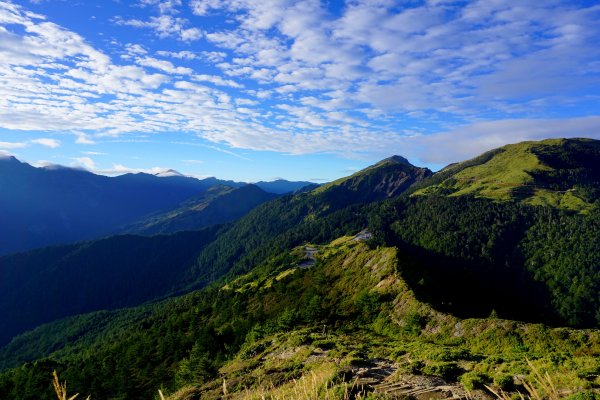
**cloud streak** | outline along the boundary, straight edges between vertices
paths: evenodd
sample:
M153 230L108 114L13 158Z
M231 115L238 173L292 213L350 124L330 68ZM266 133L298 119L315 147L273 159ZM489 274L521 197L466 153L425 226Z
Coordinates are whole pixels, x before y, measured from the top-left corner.
M0 141L0 149L16 149L28 147L33 144L35 144L54 149L60 147L61 143L59 140L47 138L40 138L34 139L28 141L18 142L10 142Z

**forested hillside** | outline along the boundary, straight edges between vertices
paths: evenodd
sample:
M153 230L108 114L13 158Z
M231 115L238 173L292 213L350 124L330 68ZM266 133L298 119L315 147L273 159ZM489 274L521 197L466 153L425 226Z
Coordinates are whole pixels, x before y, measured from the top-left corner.
M178 290L183 274L192 265L199 252L214 239L222 227L217 226L200 231L184 232L172 235L148 237L128 235L115 236L95 241L66 246L52 247L0 258L0 345L4 344L15 335L44 323L68 316L97 310L118 308L137 305L150 300L155 300L167 295L171 295Z
M524 391L523 380L534 382L535 374L527 365L525 357L535 358L537 366L546 370L562 390L576 391L590 388L599 365L600 339L598 332L548 328L498 319L461 319L438 311L418 299L403 279L403 270L420 261L393 247L369 246L350 236L322 246L312 245L298 247L273 259L259 271L162 304L158 307L108 316L75 317L62 326L78 338L48 359L0 374L0 391L20 399L50 399L54 396L49 384L50 372L56 368L69 383L72 392L88 393L97 398L152 398L160 388L174 399L221 398L224 377L229 393L236 398L251 398L297 384L326 368L327 373L316 387L338 387L339 396L349 389L354 379L362 379L359 371L374 363L388 365L390 379L409 379L404 388L418 387L419 376L430 376L439 380L431 383L432 392L475 393L485 399L484 384L500 389ZM19 339L8 350L54 340L61 332L47 325ZM102 333L85 328L90 320L105 326ZM356 390L374 390L364 379L364 387ZM121 322L131 314L129 327Z
M346 191L340 194L340 186L319 192L285 196L261 205L232 225L210 228L203 231L145 238L133 236L116 236L81 244L44 249L0 258L0 287L6 289L0 296L0 309L6 311L0 344L16 334L61 317L102 309L137 305L143 302L200 288L227 274L234 274L249 270L267 258L307 240L329 241L352 230L366 226L366 218L347 205L363 204L363 191ZM205 217L210 219L225 207L230 214L235 207L244 208L243 202L261 201L272 196L254 186L249 185L238 189L222 192L200 212L193 211L194 200L184 206L180 213L161 215L149 225L154 231L171 230L176 224L183 223L189 218L200 228ZM386 173L380 176L384 181L389 174L405 174L406 165L385 166ZM421 169L410 166L417 174L415 179L421 179ZM381 181L372 179L370 183L373 187L380 185Z
M600 156L596 153L597 141L559 140L508 146L433 174L418 168L395 156L358 173L306 193L284 196L259 206L233 224L204 231L206 241L187 266L165 273L162 286L191 293L135 308L77 316L43 326L17 337L0 350L0 365L8 369L0 375L0 392L18 399L51 398L49 372L58 369L74 391L97 398L150 399L160 388L174 399L221 398L225 389L232 398L284 398L312 378L316 391L341 399L347 393L387 397L384 389L404 387L405 393L446 393L446 397L490 398L490 388L516 396L534 387L549 398L552 393L537 377L546 373L561 397L599 390L600 348L600 216L594 187ZM586 207L565 207L565 202L534 202L541 192L565 195L570 190ZM534 194L496 196L512 178L535 185ZM478 179L457 190L461 172L472 174L475 167ZM364 375L378 368L387 371L384 378ZM122 261L135 264L135 251ZM362 386L347 384L359 380Z

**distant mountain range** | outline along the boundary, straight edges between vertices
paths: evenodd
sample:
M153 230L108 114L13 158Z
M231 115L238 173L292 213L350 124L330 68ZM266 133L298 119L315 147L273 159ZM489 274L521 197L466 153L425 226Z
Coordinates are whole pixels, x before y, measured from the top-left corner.
M315 186L315 184L311 182L303 181L294 182L281 179L276 180L267 182L268 181L260 181L253 184L269 193L282 194L294 192L306 187Z
M275 193L268 193L255 185L249 184L238 188L222 185L213 186L201 194L185 200L179 205L167 211L155 213L139 220L121 230L124 233L147 235L164 234L187 230L197 230L208 226L230 222L238 219L260 204L278 197Z
M113 177L97 175L87 171L56 166L36 168L13 157L0 157L0 219L0 255L54 244L67 243L95 238L117 232L124 227L157 212L181 207L182 202L205 193L214 186L242 187L246 184L213 178L199 179L184 176L171 170L157 176L143 173L129 174ZM304 186L305 182L278 181L273 183L261 182L266 192L278 194ZM248 204L239 204L231 216L212 217L215 221L224 222L240 217L240 210L250 210L249 205L256 205L256 197L251 197ZM237 200L244 202L244 198L240 196ZM211 218L205 218L205 225ZM190 230L194 227L186 225Z

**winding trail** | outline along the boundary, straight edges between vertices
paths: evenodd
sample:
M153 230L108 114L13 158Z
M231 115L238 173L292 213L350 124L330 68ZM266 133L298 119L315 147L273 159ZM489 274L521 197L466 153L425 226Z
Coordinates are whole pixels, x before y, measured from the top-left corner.
M315 248L310 246L305 246L305 259L300 262L297 267L300 269L305 269L310 267L316 264L316 259L315 254L319 251Z

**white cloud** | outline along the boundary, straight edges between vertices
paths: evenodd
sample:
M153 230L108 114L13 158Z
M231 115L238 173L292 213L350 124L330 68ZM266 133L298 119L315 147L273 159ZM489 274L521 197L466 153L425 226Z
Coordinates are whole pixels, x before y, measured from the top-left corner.
M480 122L463 126L435 135L414 137L405 140L398 148L420 159L425 162L439 164L446 164L472 158L484 152L508 143L515 143L530 140L540 140L548 138L563 138L584 137L600 139L600 116L565 119L514 119Z
M61 142L59 140L47 138L41 138L37 139L34 139L30 141L33 143L38 144L47 147L51 148L55 148L60 147Z
M220 8L221 4L221 0L191 0L189 4L192 11L195 15L202 16L207 15L211 10Z
M181 0L140 0L138 4L143 7L146 6L156 6L161 14L173 14L178 13L177 8L182 4Z
M195 41L201 38L204 35L200 29L193 27L190 28L186 27L189 23L186 19L174 17L170 15L162 15L152 17L147 21L135 19L124 19L120 17L115 17L113 22L118 25L125 26L129 26L137 28L146 28L152 30L159 38L174 37L186 42Z
M78 133L77 136L77 138L75 142L76 144L91 145L96 144L96 142L89 137L89 135L82 133Z
M89 157L77 157L72 159L75 161L74 165L83 167L88 170L92 171L95 167L95 162Z
M161 60L151 57L141 57L136 59L136 63L141 66L153 68L169 74L188 75L194 71L191 68L179 67L174 66L171 62L165 60Z
M60 141L55 139L43 138L37 138L39 139L34 139L26 141L20 142L0 142L0 148L7 149L11 149L24 148L29 146L32 144L38 144L47 147L52 148L56 148L60 146Z
M220 145L243 149L268 150L296 154L331 152L350 157L410 152L433 162L460 160L460 145L468 155L493 143L531 137L533 123L545 127L539 135L561 135L549 128L564 123L562 135L595 136L596 132L580 130L584 120L566 117L581 103L592 116L599 110L600 50L594 40L600 35L598 7L577 7L568 2L500 1L447 2L443 1L415 2L351 1L337 14L330 14L325 2L314 0L234 0L186 2L198 16L220 14L229 19L217 29L203 22L209 18L194 18L202 27L183 17L181 1L142 0L140 4L160 13L147 19L113 19L116 24L152 30L157 37L181 40L176 51L153 51L139 44L128 43L118 63L80 36L37 15L28 14L21 6L0 1L0 127L17 130L61 131L77 135L76 143L85 144L106 137L130 136L127 140L139 140L139 134L187 131ZM449 146L453 151L425 154L418 148L427 145ZM188 42L205 38L214 49L203 51ZM507 131L491 133L493 127L504 127Z
M160 167L144 168L138 168L128 167L121 164L113 164L111 169L98 169L93 172L95 172L106 175L120 175L130 173L140 173L153 174L153 175L168 171L169 168Z
M23 148L29 145L28 144L27 142L6 142L0 141L0 148L5 149L12 149Z
M242 88L242 85L232 80L224 79L220 76L201 74L199 74L192 77L195 81L200 81L209 82L215 85L220 86L227 86L235 88Z
M170 51L157 51L156 54L165 57L170 57L178 59L194 60L199 58L198 54L191 51L189 51L185 50L185 51L174 52Z

